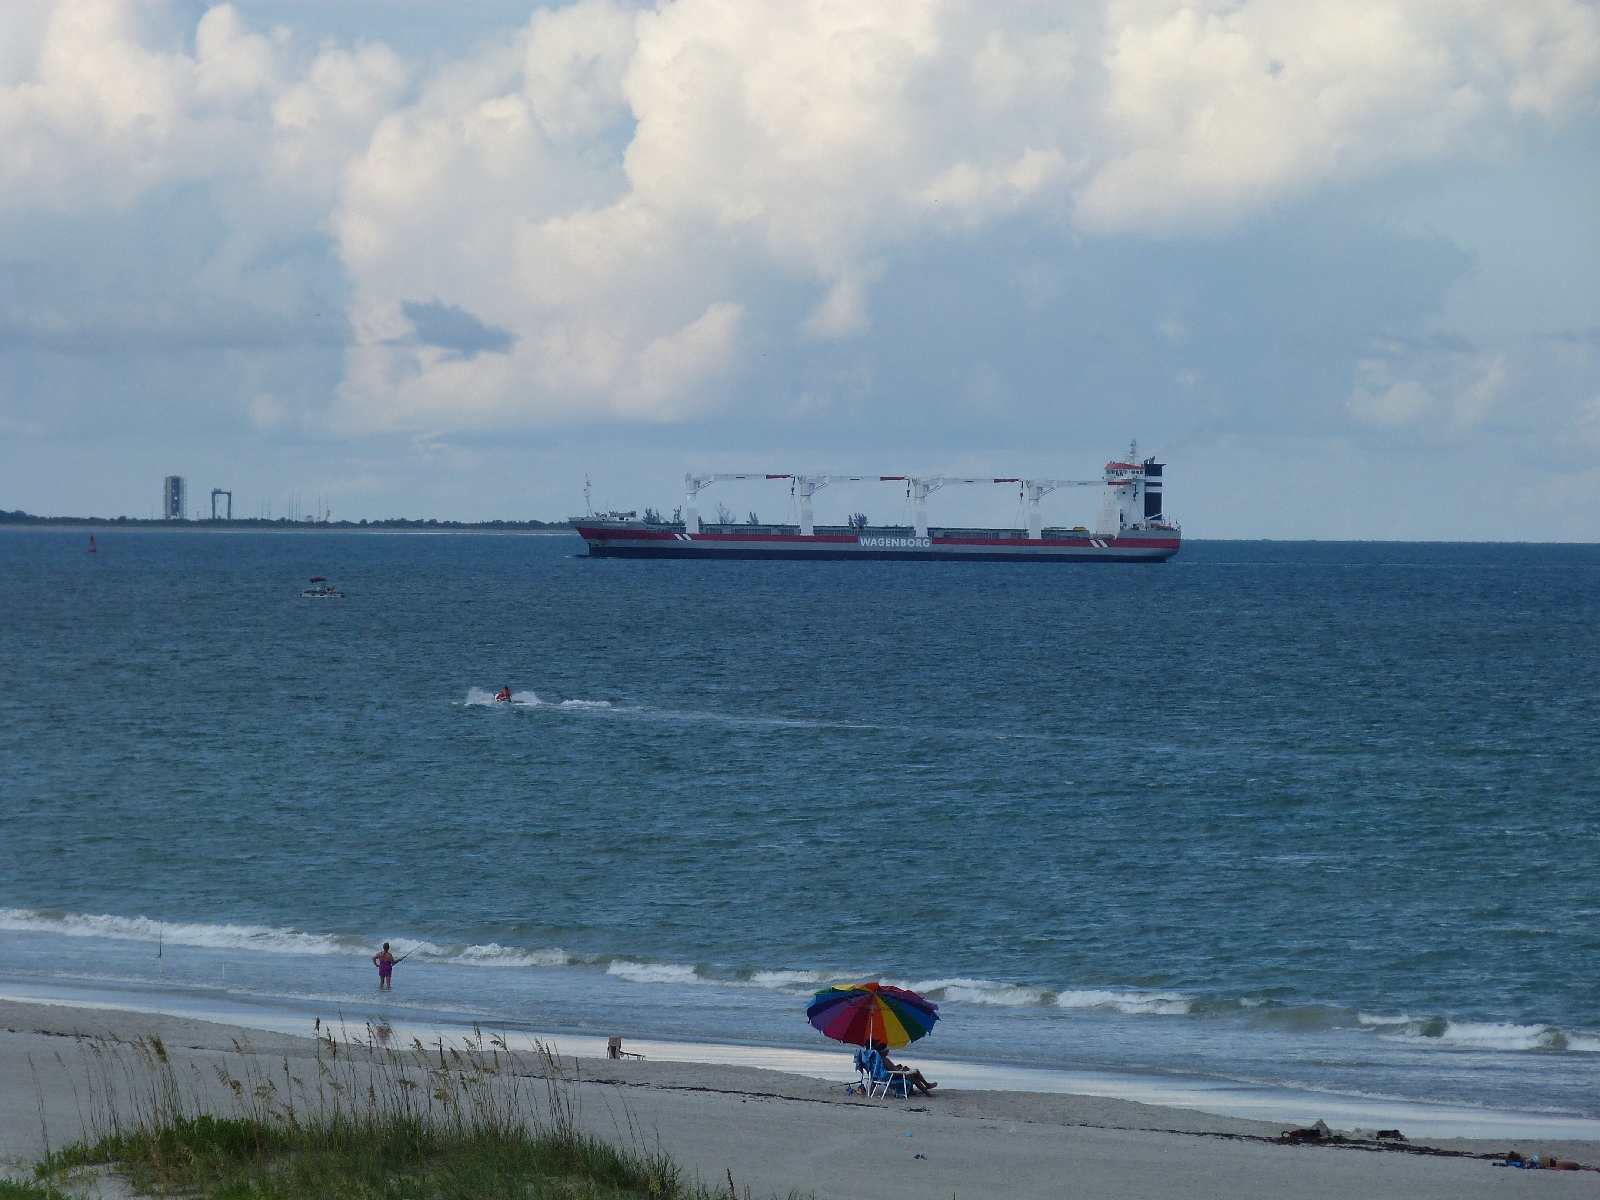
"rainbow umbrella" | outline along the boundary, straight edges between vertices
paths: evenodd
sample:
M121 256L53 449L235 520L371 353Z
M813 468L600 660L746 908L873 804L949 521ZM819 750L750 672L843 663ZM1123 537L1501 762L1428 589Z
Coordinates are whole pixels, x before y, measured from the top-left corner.
M844 1043L864 1046L876 1041L898 1049L928 1034L938 1019L937 1006L911 991L874 982L832 987L817 992L807 1009L807 1017L813 1026L828 1037Z

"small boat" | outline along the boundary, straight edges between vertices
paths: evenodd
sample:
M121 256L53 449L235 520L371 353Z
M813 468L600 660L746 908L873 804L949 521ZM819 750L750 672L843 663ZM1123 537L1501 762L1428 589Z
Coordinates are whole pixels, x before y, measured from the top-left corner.
M329 584L324 577L312 577L308 580L313 586L301 591L299 595L303 598L344 598L344 593L335 585Z

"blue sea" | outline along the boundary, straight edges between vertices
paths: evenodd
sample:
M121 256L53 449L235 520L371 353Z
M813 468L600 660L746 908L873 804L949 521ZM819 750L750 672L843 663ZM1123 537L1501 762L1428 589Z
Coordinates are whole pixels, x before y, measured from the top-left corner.
M810 993L831 982L881 978L938 1002L943 1020L914 1050L950 1062L1361 1097L1600 1118L1600 546L1193 542L1165 566L590 561L575 536L97 531L98 554L81 531L0 530L0 994L248 1014L321 1015L753 1047L829 1050L803 1017ZM381 998L369 957L384 939L411 954ZM343 586L344 600L300 599L314 574Z

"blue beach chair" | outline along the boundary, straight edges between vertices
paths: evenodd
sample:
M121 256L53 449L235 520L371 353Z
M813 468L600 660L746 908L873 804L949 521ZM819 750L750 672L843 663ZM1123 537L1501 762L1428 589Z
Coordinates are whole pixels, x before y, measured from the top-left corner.
M867 1052L864 1048L857 1048L853 1054L853 1064L858 1076L855 1084L847 1085L846 1091L853 1091L859 1088L860 1094L867 1095L872 1081L870 1072L865 1063L864 1059Z
M873 1047L858 1051L856 1055L858 1067L867 1078L867 1095L885 1097L892 1092L902 1098L908 1098L910 1093L909 1072L903 1069L890 1069L885 1064L882 1054Z

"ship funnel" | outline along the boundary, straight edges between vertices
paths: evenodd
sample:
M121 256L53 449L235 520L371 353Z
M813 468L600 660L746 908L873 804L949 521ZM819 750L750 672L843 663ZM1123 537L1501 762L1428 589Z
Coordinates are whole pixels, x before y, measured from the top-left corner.
M1163 516L1162 475L1164 464L1158 464L1153 457L1144 460L1144 520L1149 521Z

